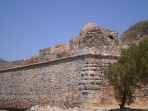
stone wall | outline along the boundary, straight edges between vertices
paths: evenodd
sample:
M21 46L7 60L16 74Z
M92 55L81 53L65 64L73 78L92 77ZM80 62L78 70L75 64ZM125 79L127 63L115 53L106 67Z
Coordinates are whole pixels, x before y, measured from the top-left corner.
M112 104L114 103L113 94L111 88L108 84L108 83L104 77L103 71L108 65L109 64L114 62L118 59L115 57L98 56L97 58L93 58L89 59L88 60L87 62L83 63L82 68L80 70L81 81L79 81L79 88L81 95L81 100L85 108L86 107L98 106L103 105Z
M103 82L103 75L102 70L103 72L104 67L110 63L115 61L116 57L112 57L96 55L81 55L83 56L78 56L71 58L63 59L63 60L44 63L25 67L10 69L11 70L0 71L0 108L23 108L27 109L32 106L37 105L47 105L45 104L55 105L63 107L72 107L81 105L88 102L92 102L92 105L93 104L97 104L103 100L99 98L103 97L104 96L99 93L103 90L105 84ZM92 100L96 102L95 103L93 102L92 101ZM100 95L98 96L97 96L98 93ZM95 95L98 97L96 97L93 95Z

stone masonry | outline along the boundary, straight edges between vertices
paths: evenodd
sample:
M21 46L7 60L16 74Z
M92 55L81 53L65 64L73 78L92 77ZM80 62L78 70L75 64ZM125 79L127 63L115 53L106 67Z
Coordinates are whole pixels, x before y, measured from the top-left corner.
M33 106L38 105L47 105L65 107L77 107L81 106L86 107L96 106L104 104L114 104L113 94L109 85L104 77L103 72L107 65L116 61L120 55L120 48L118 44L118 32L107 29L103 29L99 27L93 23L89 23L81 30L77 37L72 38L69 44L62 44L40 50L38 55L36 55L26 60L22 60L11 62L11 65L8 65L0 69L0 109L18 108L19 109L28 109Z

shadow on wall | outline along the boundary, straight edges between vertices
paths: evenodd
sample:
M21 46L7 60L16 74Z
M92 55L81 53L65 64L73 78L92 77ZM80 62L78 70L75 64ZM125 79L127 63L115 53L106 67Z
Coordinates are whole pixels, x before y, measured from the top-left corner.
M26 109L20 109L12 108L8 108L10 109L5 109L1 110L0 108L0 111L26 111Z

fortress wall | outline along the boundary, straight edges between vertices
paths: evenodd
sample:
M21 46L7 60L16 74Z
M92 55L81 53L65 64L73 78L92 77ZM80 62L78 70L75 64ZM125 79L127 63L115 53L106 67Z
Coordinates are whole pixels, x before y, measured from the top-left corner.
M9 65L0 69L0 109L7 108L12 108L27 109L35 105L48 105L64 107L69 107L82 106L86 107L108 105L115 105L115 101L112 87L108 83L104 77L103 72L107 65L116 61L120 55L120 48L117 37L117 32L112 30L104 29L99 28L98 26L92 23L89 23L81 30L78 36L71 39L69 44L62 44L40 50L39 54L32 57L30 59L11 62ZM136 97L139 97L137 103L148 105L148 90L145 86L141 92L137 92Z
M35 65L13 69L2 71L0 73L0 108L28 108L37 104L42 105L48 104L53 105L64 106L71 107L80 105L82 103L88 103L86 102L94 103L96 100L95 104L100 101L101 95L96 98L95 95L100 94L101 91L105 86L103 79L103 74L102 72L105 66L110 63L115 61L114 57L101 56L97 55L90 56L92 55L82 55L84 56L79 56L71 58L64 59L59 61L54 61Z
M106 86L106 82L104 78L103 71L106 66L110 63L115 62L120 53L120 48L116 42L117 38L117 32L105 29L104 30L100 28L96 25L92 23L89 23L81 30L78 36L71 39L69 44L62 44L51 47L41 50L40 50L39 54L32 57L26 60L14 61L11 66L0 70L0 108L28 108L35 105L44 105L46 104L62 106L71 107L88 104L91 105L96 105L103 102L105 98L109 99L104 101L112 100L107 98L107 89L110 89Z

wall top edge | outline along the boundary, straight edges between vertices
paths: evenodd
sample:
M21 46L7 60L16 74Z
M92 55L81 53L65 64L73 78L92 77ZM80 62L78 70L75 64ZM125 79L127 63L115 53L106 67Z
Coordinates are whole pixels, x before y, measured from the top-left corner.
M115 59L119 58L119 55L105 55L90 53L86 53L88 54L83 54L71 56L60 58L47 61L35 63L30 64L26 65L19 66L13 67L8 68L0 69L0 73L6 71L13 70L21 68L29 67L37 65L42 65L43 64L55 62L64 60L68 59L66 60L71 59L73 59L74 58L86 56L98 57L111 58L109 59L114 58Z

